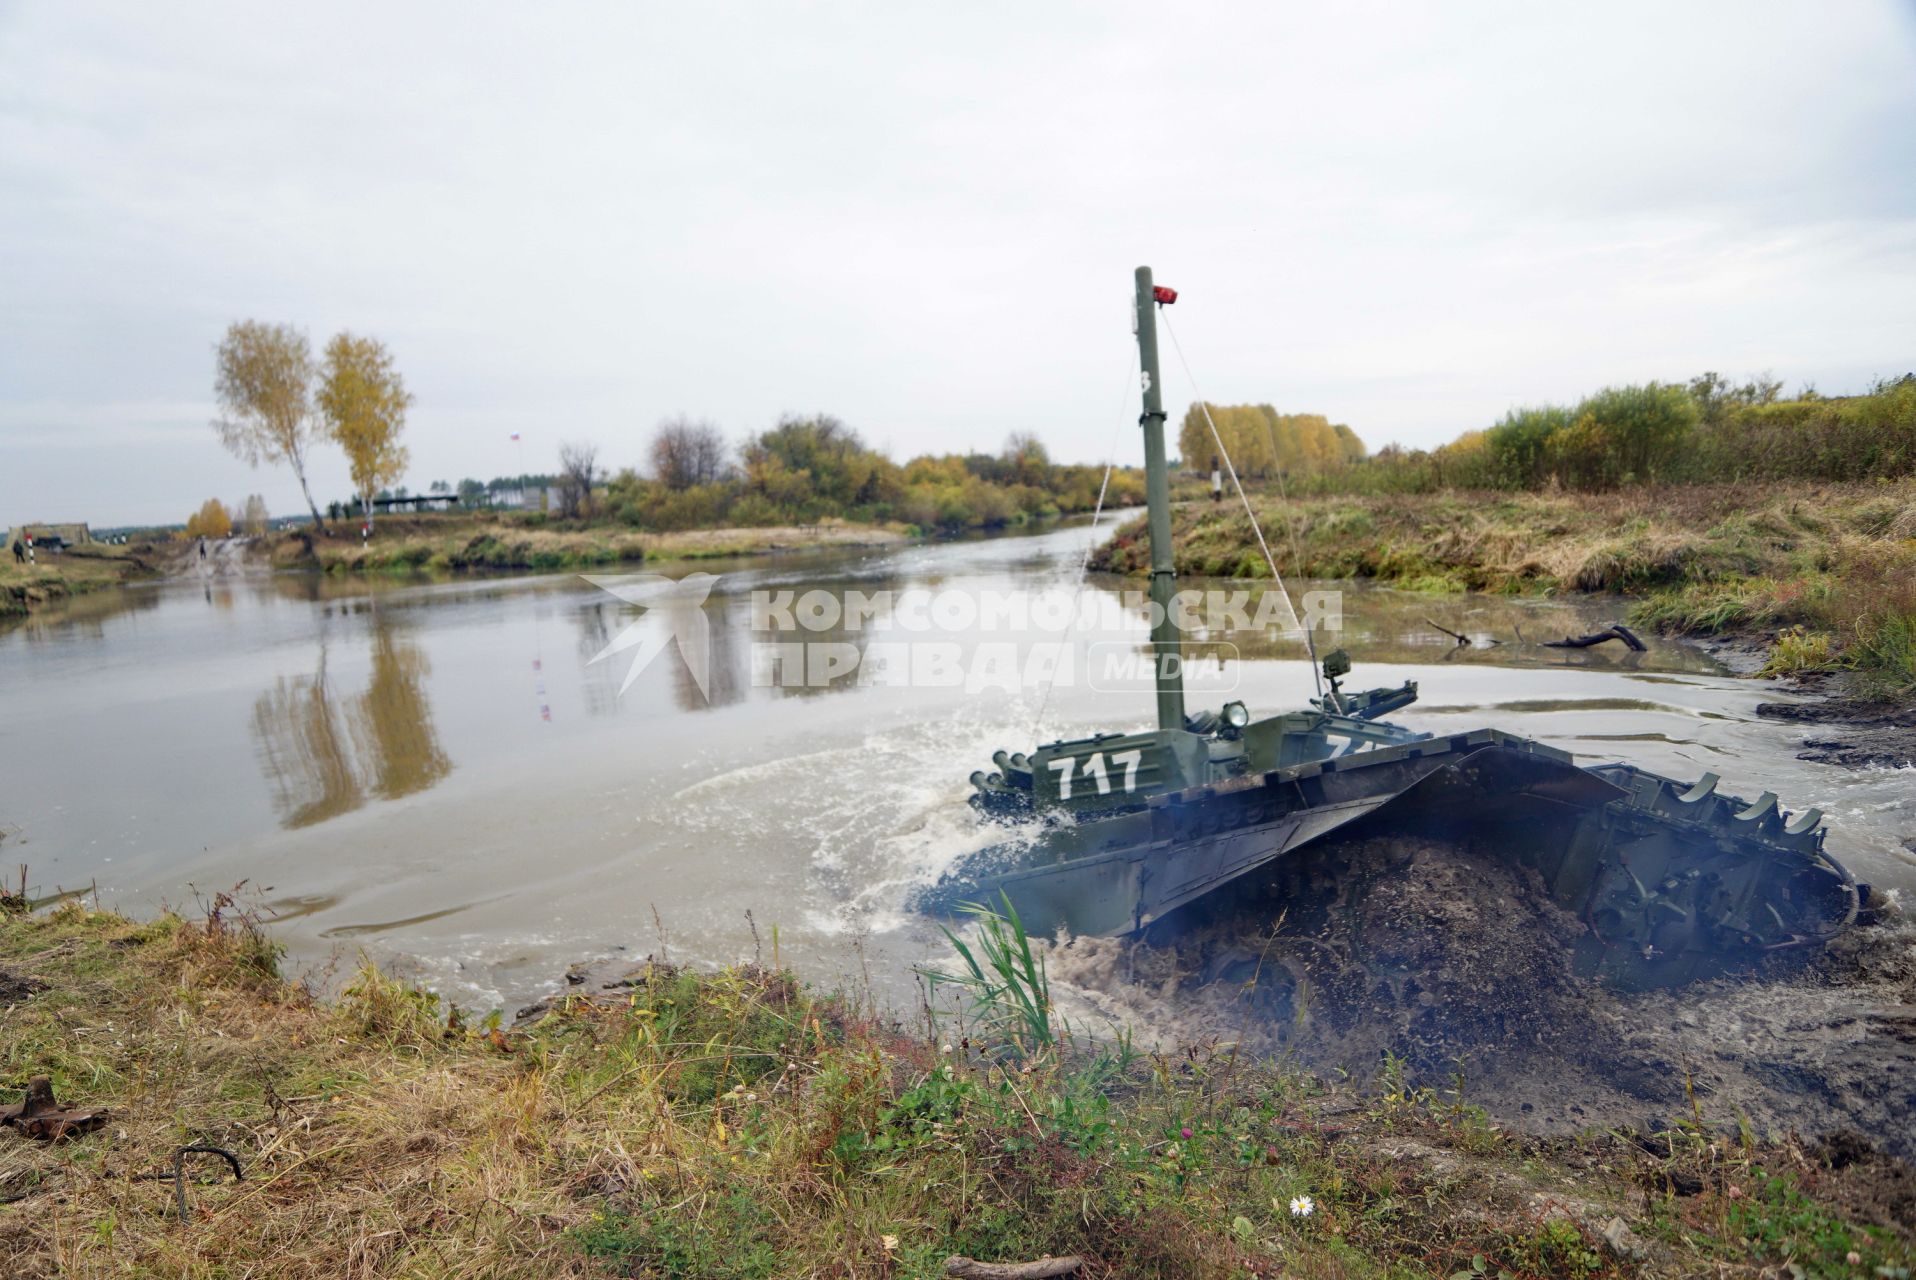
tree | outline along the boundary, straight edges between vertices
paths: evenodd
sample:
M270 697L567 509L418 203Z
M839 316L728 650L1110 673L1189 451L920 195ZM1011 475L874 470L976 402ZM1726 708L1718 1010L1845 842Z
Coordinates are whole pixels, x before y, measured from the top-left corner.
M241 521L247 533L256 537L266 534L269 517L267 507L262 496L258 494L248 495L243 505Z
M1362 462L1367 455L1366 447L1360 437L1347 424L1333 424L1332 430L1342 448L1342 461L1347 464Z
M446 480L433 480L428 488L430 493L437 496L450 495L453 491L453 486Z
M1684 388L1653 382L1639 386L1606 388L1586 398L1576 411L1580 427L1586 418L1596 424L1590 434L1608 454L1602 479L1585 487L1603 487L1606 481L1620 479L1626 482L1653 483L1670 470L1695 429L1700 415L1696 402Z
M568 442L562 444L560 450L561 477L560 482L561 515L568 518L590 513L592 506L592 490L597 477L596 459L598 450L596 445L585 442Z
M488 486L475 478L465 478L458 483L457 492L461 505L474 506L488 493Z
M1711 370L1691 380L1688 389L1691 398L1696 402L1702 423L1713 426L1723 421L1736 408L1777 403L1783 388L1783 383L1767 374L1756 377L1740 385L1733 384Z
M409 455L399 439L412 400L387 348L377 339L340 332L326 346L324 375L317 399L331 435L345 450L356 492L366 496L403 475Z
M1222 464L1212 424L1239 476L1267 476L1277 471L1309 473L1343 465L1363 456L1363 444L1347 426L1334 426L1321 414L1281 414L1271 405L1208 406L1194 403L1187 411L1180 429L1178 445L1186 467L1203 471Z
M697 486L718 483L727 477L727 447L719 427L706 420L695 421L683 415L660 422L650 447L650 458L654 477L669 490L680 491Z
M232 323L216 351L215 394L222 414L212 423L226 448L256 468L262 461L289 464L298 480L317 527L325 529L306 478L306 455L318 433L311 412L311 388L314 366L307 335L292 326L247 320Z
M1497 483L1506 487L1525 489L1540 487L1552 466L1560 462L1560 450L1553 440L1572 425L1572 414L1566 408L1547 406L1512 408L1499 422L1487 430L1484 440Z
M747 488L775 505L790 509L799 519L872 504L898 497L899 469L881 454L867 449L856 432L831 415L819 414L808 417L786 415L774 428L747 442L741 450Z
M186 526L186 536L222 539L230 536L233 524L229 511L218 498L209 498L188 520Z
M1050 467L1048 452L1035 434L1027 431L1010 433L1001 452L1006 465L1010 482L1036 486L1043 485Z

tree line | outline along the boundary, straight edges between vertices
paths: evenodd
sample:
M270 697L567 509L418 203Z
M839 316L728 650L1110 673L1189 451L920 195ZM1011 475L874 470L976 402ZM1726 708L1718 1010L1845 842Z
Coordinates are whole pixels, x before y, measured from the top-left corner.
M1362 461L1367 455L1363 442L1348 425L1334 424L1319 414L1281 414L1270 404L1229 406L1207 404L1192 403L1181 423L1178 441L1185 467L1201 472L1222 468L1218 445L1220 438L1237 473L1246 478L1330 471Z
M682 416L665 420L656 430L647 451L647 475L632 467L620 471L604 486L603 505L608 515L632 526L657 530L812 523L827 517L859 521L895 521L929 531L1003 526L1040 518L1095 509L1104 480L1103 467L1054 463L1035 434L1014 431L997 453L975 452L917 456L902 464L867 444L856 430L830 414L783 415L773 427L732 446L714 423ZM1108 508L1143 502L1142 471L1114 468L1103 499Z
M1780 382L1765 376L1735 383L1711 371L1682 384L1658 382L1604 388L1572 404L1514 408L1496 423L1432 450L1407 450L1392 444L1359 463L1303 477L1302 489L1320 492L1428 492L1446 488L1601 491L1646 484L1738 483L1780 480L1850 481L1916 475L1916 373L1880 380L1861 395L1824 396L1809 387L1786 400Z
M1092 510L1102 495L1111 507L1142 502L1143 476L1131 468L1115 470L1106 488L1103 468L1054 464L1035 435L1014 432L1000 452L927 455L899 464L836 417L823 414L789 415L733 448L713 423L679 416L659 424L647 452L649 476L629 467L610 475L599 466L597 446L581 441L561 445L557 474L517 477L517 484L539 483L556 492L559 518L608 517L636 527L660 529L815 522L828 517L859 521L896 521L928 530L1002 526L1041 517ZM352 502L329 504L332 519L368 517L377 498L409 496L400 482L410 457L401 437L412 400L388 347L378 339L341 331L316 360L306 334L295 326L249 320L233 322L216 348L215 391L220 412L213 425L223 445L249 463L287 464L298 481L316 527L327 528L306 476L313 450L330 442L346 454L354 490ZM502 478L483 485L475 479L433 482L428 492L472 505L510 484ZM223 537L233 530L236 514L214 498L191 515L188 532ZM263 504L238 518L264 526Z
M189 537L227 538L237 530L253 536L263 535L267 530L270 518L263 496L254 493L231 508L217 498L209 498L187 519L184 533Z
M1177 440L1186 467L1202 472L1219 465L1219 438L1240 475L1253 479L1282 473L1304 492L1422 492L1445 488L1606 490L1628 485L1787 479L1849 480L1916 473L1916 373L1880 382L1861 396L1824 397L1809 389L1785 400L1781 383L1764 377L1735 383L1709 372L1682 384L1660 382L1604 388L1574 404L1514 408L1495 424L1428 451L1388 446L1371 455L1352 428L1317 414L1281 414L1272 405L1190 405ZM998 452L924 454L900 464L831 414L787 415L735 446L708 420L679 416L660 422L646 450L646 469L601 470L594 444L565 443L555 475L432 483L430 491L472 504L515 483L550 485L563 518L603 517L655 530L813 523L823 518L904 523L926 531L1000 526L1093 509L1104 485L1103 467L1054 463L1034 434L1015 431ZM369 514L373 498L392 496L409 458L400 436L413 399L383 342L342 331L315 361L305 334L292 326L241 320L230 326L216 353L217 432L228 449L251 463L282 462L292 467L317 526L326 527L305 478L310 451L328 441L346 453L356 497L333 516ZM224 537L237 523L264 528L264 504L254 497L238 513L211 499L191 518L188 531ZM1143 502L1141 470L1114 468L1103 501L1114 508Z

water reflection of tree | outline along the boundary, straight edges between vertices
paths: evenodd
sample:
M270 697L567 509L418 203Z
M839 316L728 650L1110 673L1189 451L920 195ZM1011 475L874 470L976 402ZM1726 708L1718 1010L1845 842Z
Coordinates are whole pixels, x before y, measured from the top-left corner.
M261 769L274 793L274 804L284 826L291 828L310 826L361 806L364 794L354 768L349 745L336 720L326 681L326 648L322 640L318 670L313 676L281 677L255 701L253 727Z
M740 643L739 631L744 624L722 600L708 600L701 606L709 628L709 641L706 647L707 684L703 691L693 677L686 655L677 655L672 667L675 701L680 710L687 711L730 705L745 697L749 675L745 650Z
M579 658L584 673L583 690L587 713L596 716L610 713L617 707L619 683L624 678L624 665L611 659L592 665L590 659L602 650L612 637L611 616L617 606L595 600L579 609L575 615L579 628L577 642Z
M431 667L423 650L399 639L391 626L375 614L371 653L372 669L367 689L353 705L353 736L371 770L370 785L382 798L396 798L425 790L447 776L452 764L438 743L423 682Z
M776 696L804 698L858 689L861 679L879 678L879 671L865 666L872 644L890 645L894 659L910 664L910 645L961 639L954 635L900 631L878 631L864 618L854 628L848 615L847 589L830 579L793 583L792 598L796 601L818 593L837 600L839 611L831 625L813 625L823 619L793 615L794 627L787 627L780 618L772 630L751 632L756 668L751 677ZM900 591L921 589L934 596L943 588L943 579L932 578L919 582L901 582L886 589ZM845 664L845 670L826 681L827 662ZM898 679L909 675L908 665L905 671L889 670L883 678Z
M438 742L423 681L430 669L426 656L376 610L369 616L371 671L366 688L355 696L345 696L327 680L327 643L322 636L318 669L312 676L281 677L255 701L253 723L257 754L284 827L308 827L362 806L369 793L387 799L421 792L445 777L453 766Z
M582 668L587 713L598 716L615 712L635 650L626 648L595 663L590 661L630 624L662 629L669 635L684 622L669 615L668 609L701 608L710 634L706 649L707 687L702 691L691 672L692 655L681 651L679 642L671 639L650 664L669 669L675 707L688 712L729 705L745 698L749 683L748 655L738 632L747 625L743 614L720 599L709 599L700 605L657 606L637 616L616 600L594 601L577 610L577 647Z

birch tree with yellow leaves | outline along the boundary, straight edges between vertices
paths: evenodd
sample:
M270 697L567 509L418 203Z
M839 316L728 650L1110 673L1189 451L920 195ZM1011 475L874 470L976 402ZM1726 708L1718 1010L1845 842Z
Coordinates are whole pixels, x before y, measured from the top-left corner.
M256 468L262 461L289 464L300 484L317 528L325 529L307 482L306 461L316 433L311 412L310 389L314 366L306 334L294 326L247 320L232 323L216 350L215 392L221 414L213 424L226 448Z
M378 339L341 332L330 340L325 350L323 376L317 399L328 430L347 455L351 477L370 526L373 494L403 477L410 456L399 440L412 399L388 349Z

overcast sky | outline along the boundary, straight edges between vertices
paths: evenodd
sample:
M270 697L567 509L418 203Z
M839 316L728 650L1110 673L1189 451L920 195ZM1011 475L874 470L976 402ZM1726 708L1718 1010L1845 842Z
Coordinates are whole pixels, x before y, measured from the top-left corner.
M263 492L275 513L301 505L289 475L226 457L210 429L213 345L231 319L301 324L318 345L343 326L387 340L418 399L408 430L412 485L517 471L516 430L528 469L550 469L561 439L593 439L613 466L638 463L655 422L677 412L713 418L735 439L789 411L831 411L898 455L999 445L1010 430L1031 428L1071 461L1136 456L1125 300L1139 262L1183 294L1171 317L1206 396L1330 414L1375 445L1439 443L1523 403L1570 399L1609 382L1767 371L1833 393L1916 366L1916 4L1885 2L1622 4L980 4L120 5L0 0L0 526L19 519L180 520L205 497ZM321 503L346 492L344 461L325 449L313 469ZM1165 372L1174 414L1193 397L1174 363Z

